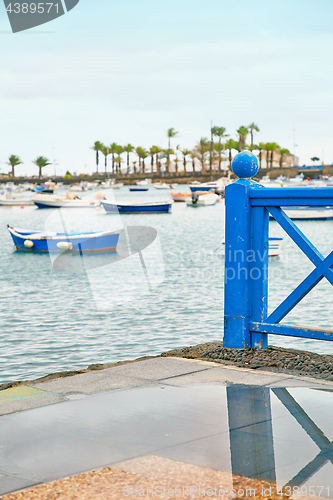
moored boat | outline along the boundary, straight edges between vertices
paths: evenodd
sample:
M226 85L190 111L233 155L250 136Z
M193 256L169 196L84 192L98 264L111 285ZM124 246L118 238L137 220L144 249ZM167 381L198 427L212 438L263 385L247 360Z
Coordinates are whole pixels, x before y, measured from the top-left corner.
M40 209L45 208L94 208L100 206L100 199L96 198L97 192L94 199L80 199L77 195L68 193L67 195L42 195L44 194L35 195L32 199L33 203Z
M139 186L135 187L130 187L129 190L135 192L144 191L148 191L148 187L142 187Z
M224 193L226 184L230 182L227 178L222 177L216 181L204 183L200 183L198 184L193 182L190 186L189 186L192 193L198 191L212 191L217 193L222 194Z
M35 191L38 193L49 194L53 194L55 189L56 185L54 182L50 181L46 181L44 184L37 186L34 187L34 191Z
M159 183L154 183L153 186L157 189L171 189L171 185L166 183L162 183L163 182Z
M191 199L192 198L192 194L190 193L175 193L171 192L170 195L172 197L173 201L178 202L186 202L186 201Z
M198 192L194 192L190 198L186 200L186 204L190 206L196 207L203 206L208 206L215 205L218 200L219 200L219 196L217 194L209 192L207 193L203 193L199 194Z
M162 213L170 213L172 208L172 201L160 202L136 203L113 203L101 200L101 204L107 213Z
M0 206L29 206L34 205L33 201L30 199L19 196L13 195L11 191L5 191L7 192L2 191L4 192L0 192Z
M119 236L119 232L76 232L72 231L68 233L55 233L16 229L7 224L7 227L12 237L16 249L31 252L62 252L67 251L76 253L89 252L100 252L115 251L118 243Z

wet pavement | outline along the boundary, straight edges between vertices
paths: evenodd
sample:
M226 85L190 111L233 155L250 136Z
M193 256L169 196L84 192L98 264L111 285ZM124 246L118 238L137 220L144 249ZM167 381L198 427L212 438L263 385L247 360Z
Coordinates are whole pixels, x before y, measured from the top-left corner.
M148 456L189 464L227 473L231 488L235 475L269 482L286 496L301 490L304 495L333 498L333 383L273 373L221 366L213 363L172 358L156 358L65 378L0 391L0 494L6 493L100 467L143 459Z

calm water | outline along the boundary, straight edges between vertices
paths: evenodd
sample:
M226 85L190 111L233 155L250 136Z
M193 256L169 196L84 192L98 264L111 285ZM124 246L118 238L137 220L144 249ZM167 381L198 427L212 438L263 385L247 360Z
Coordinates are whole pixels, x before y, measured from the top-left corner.
M55 211L16 207L0 209L1 297L1 361L0 382L36 378L53 372L84 368L93 363L107 363L149 355L155 355L169 349L223 339L223 276L224 256L214 250L219 246L224 230L224 202L211 207L193 208L174 203L172 214L130 215L105 215L104 210L88 209L68 210ZM147 270L143 270L139 256L112 263L101 260L95 269L90 269L93 257L86 257L84 272L65 273L53 268L49 255L27 254L15 251L6 224L21 228L41 230L58 228L60 222L69 229L84 230L112 230L129 226L148 226L156 229L158 236L153 245L153 252L142 251ZM274 308L314 267L285 235L280 258L270 259L270 309ZM284 323L332 328L333 288L323 280L285 319ZM299 226L325 256L333 248L333 221L300 222ZM271 344L333 354L333 343L269 336ZM148 192L132 193L125 187L117 191L105 191L107 198L115 195L117 199L169 199L168 191L158 191L151 187ZM283 236L283 230L273 221L270 225L270 235ZM176 189L182 192L185 186Z

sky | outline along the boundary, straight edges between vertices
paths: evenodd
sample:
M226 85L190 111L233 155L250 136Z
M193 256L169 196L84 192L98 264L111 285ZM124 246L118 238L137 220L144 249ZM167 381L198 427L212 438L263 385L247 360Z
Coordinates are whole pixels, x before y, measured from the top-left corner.
M149 148L153 145L167 147L166 129L173 127L180 133L171 145L191 149L203 137L209 137L211 124L225 127L232 138L237 139L236 128L255 122L261 131L255 135L255 142L276 142L298 156L301 165L311 163L310 158L316 156L327 164L333 164L333 0L208 0L81 0L76 7L61 17L41 26L18 33L12 33L3 2L0 3L0 168L2 172L10 171L6 162L11 154L19 155L24 163L16 169L16 174L31 175L38 172L31 161L42 154L57 164L45 168L44 173L89 173L95 171L95 153L90 149L97 140L109 145L114 142Z

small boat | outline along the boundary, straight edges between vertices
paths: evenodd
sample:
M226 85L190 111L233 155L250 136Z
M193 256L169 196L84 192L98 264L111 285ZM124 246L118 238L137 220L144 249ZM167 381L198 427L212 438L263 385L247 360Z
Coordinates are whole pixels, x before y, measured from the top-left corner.
M68 193L67 195L47 195L41 194L35 195L32 199L33 203L40 209L47 208L93 208L100 206L100 201L95 194L95 199L83 199L79 198L76 194L72 194Z
M171 185L166 183L156 183L152 185L157 189L171 189Z
M76 253L89 252L102 252L115 251L118 243L119 236L119 232L90 232L83 233L72 231L68 233L55 233L16 229L7 224L7 227L12 237L16 249L31 252L61 252L68 251Z
M138 181L135 183L139 186L146 186L150 184L151 184L151 180L150 178L146 178L145 180Z
M0 194L0 206L29 206L34 205L33 201L31 201L31 199L26 198L22 198L22 196L19 196L13 195L11 191L1 191Z
M185 202L188 200L192 199L192 194L190 193L175 193L171 192L170 195L175 202Z
M132 191L138 192L141 191L148 191L148 186L147 188L143 187L130 187L129 190Z
M105 201L101 201L101 204L104 208L107 213L120 213L118 214L127 213L170 213L172 208L172 201L160 202L136 203L112 203Z
M277 237L269 237L269 242L268 257L275 257L280 255L283 238ZM222 250L224 254L225 252L225 243L223 239L220 245L215 251Z
M54 182L48 181L43 184L44 185L36 186L34 187L34 191L36 191L38 193L49 194L53 194L55 189L56 185Z
M190 206L196 207L201 206L208 206L215 205L218 200L219 200L219 196L217 194L208 192L209 193L202 193L200 194L196 192L194 192L190 198L186 200L186 204Z
M204 183L201 183L197 184L197 181L189 185L190 189L192 193L196 191L210 191L212 190L220 194L223 194L225 190L225 186L229 183L228 179L222 177L216 181Z
M82 183L78 184L75 184L71 186L70 185L69 191L74 192L86 192L88 189L86 185Z
M322 220L333 220L333 208L328 206L326 207L291 207L293 208L287 207L288 208L281 207L289 218L292 220L301 221L301 220L305 221ZM269 220L275 220L271 215Z

